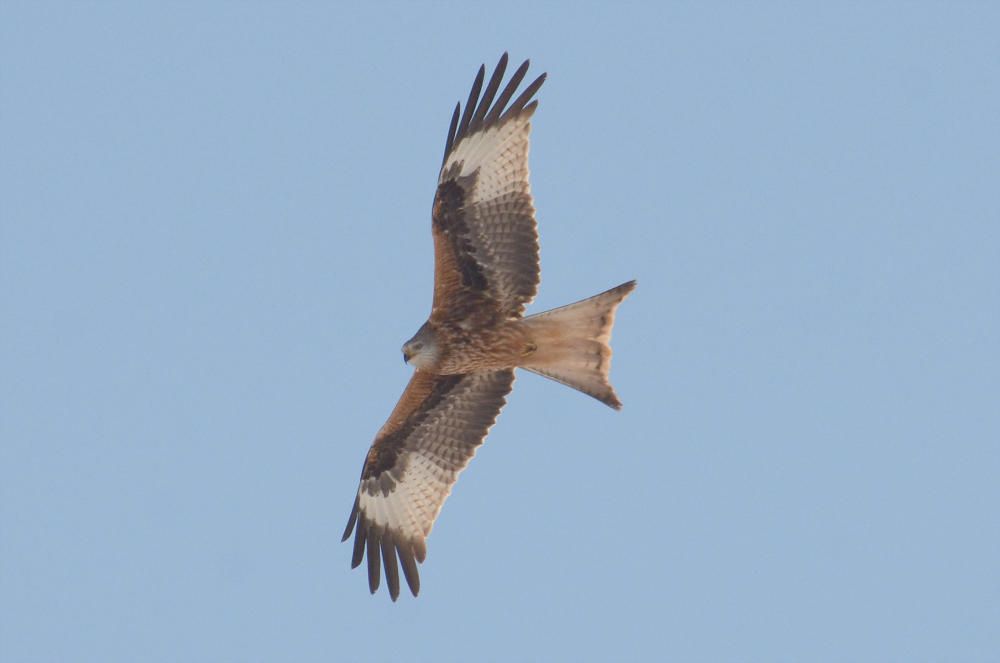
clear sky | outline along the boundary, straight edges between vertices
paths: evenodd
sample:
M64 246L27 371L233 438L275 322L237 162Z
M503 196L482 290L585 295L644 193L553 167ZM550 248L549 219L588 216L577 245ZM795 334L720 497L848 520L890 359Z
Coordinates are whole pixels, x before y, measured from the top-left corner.
M0 6L0 653L3 662L444 660L997 661L1000 651L1000 12L995 3L720 3L573 5L522 3L339 6L335 3L56 3L4 1ZM363 571L350 571L350 545L340 543L365 451L410 377L399 350L429 312L432 266L429 213L448 120L482 62L492 65L504 50L549 75L533 125L531 168L541 235L543 280L534 311L564 304L636 277L640 287L619 311L612 378L626 407L620 412L533 374L521 376L504 413L443 510L431 537L420 598L369 596Z

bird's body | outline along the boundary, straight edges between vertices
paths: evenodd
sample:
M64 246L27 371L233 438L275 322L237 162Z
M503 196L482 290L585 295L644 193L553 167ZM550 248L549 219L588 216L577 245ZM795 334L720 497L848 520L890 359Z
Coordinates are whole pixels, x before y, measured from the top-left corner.
M398 598L400 566L414 596L420 590L416 563L425 560L427 536L453 484L487 434L513 385L515 368L523 368L569 385L617 409L622 406L608 380L611 359L610 336L617 306L635 287L634 280L580 302L527 317L523 313L537 292L539 280L538 236L528 178L528 135L537 101L530 100L545 80L544 73L510 103L527 70L528 62L522 64L501 92L500 85L508 61L505 53L483 92L485 68L480 69L463 115L455 108L431 214L435 253L435 291L430 317L403 347L404 360L416 367L412 379L369 450L344 540L355 532L352 566L357 567L367 555L369 586L373 594L379 586L381 559L392 599Z
M475 320L471 320L465 325L462 321L440 325L440 335L449 339L449 344L442 349L439 359L426 368L431 372L444 375L515 368L523 357L531 353L531 343L528 331L519 321L504 321L488 326L479 326Z

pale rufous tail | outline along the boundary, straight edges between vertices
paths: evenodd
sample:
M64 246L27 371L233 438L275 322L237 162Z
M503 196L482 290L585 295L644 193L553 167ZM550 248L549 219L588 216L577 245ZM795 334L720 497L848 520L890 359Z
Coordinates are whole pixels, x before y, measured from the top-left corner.
M533 350L523 361L521 367L569 386L593 397L615 409L620 409L622 405L609 381L609 373L612 354L610 339L617 307L637 285L633 280L587 299L525 318L522 323L527 326L530 339L534 345Z

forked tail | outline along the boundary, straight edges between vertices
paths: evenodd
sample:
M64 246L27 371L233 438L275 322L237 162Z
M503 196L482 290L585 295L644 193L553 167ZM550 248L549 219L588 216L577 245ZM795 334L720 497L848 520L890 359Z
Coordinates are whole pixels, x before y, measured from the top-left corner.
M523 361L521 367L562 383L591 396L616 409L620 409L622 405L609 381L609 374L612 352L609 344L617 307L636 285L634 280L587 299L525 318L523 322L528 328L531 340L535 347Z

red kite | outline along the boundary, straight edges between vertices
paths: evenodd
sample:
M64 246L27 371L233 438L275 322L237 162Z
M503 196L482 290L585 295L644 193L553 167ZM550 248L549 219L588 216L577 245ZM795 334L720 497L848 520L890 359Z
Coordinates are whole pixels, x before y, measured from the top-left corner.
M530 66L526 60L497 95L508 62L504 53L483 92L485 67L479 69L465 108L457 104L450 125L432 211L435 264L433 305L429 318L402 348L404 359L416 369L399 402L375 438L364 464L358 492L343 539L355 532L352 568L359 566L367 553L369 588L373 594L380 585L380 558L393 602L400 593L399 565L414 597L420 591L417 563L425 561L426 539L450 490L494 423L514 382L514 368L523 368L573 387L618 410L622 406L608 379L612 352L609 343L617 307L636 285L634 280L568 306L524 317L524 309L535 297L539 281L539 245L528 171L530 120L538 104L531 99L546 79L543 73L510 102Z

